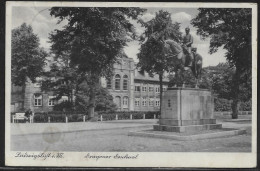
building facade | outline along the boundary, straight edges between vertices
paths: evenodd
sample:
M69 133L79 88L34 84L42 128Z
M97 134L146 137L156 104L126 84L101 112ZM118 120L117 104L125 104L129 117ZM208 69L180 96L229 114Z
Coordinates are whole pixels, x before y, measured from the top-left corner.
M159 80L158 76L151 77L146 73L141 73L136 69L136 65L132 58L121 58L118 64L114 64L114 75L111 79L107 80L105 78L101 78L101 85L109 90L110 93L113 97L113 99L118 108L118 111L155 111L159 110L160 104L160 93ZM41 91L41 85L38 83L32 83L29 79L23 87L12 86L11 99L11 111L16 112L22 109L30 109L34 112L45 112L52 111L55 104L69 99L64 95L58 102L54 100L55 97L53 92L50 91L46 92ZM168 79L164 78L163 81L163 87L165 91L168 84Z
M114 64L114 75L112 79L108 80L102 78L101 81L102 86L107 88L112 96L117 106L119 111L155 111L159 110L160 104L160 90L159 79L158 75L151 77L146 73L142 73L137 70L133 58L122 58L119 64ZM163 91L167 90L168 82L169 82L167 78L163 78Z

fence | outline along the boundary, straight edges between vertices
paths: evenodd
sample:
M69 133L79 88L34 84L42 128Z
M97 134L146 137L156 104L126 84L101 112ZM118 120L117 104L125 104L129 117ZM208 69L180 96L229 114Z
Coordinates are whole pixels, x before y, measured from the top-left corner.
M78 122L85 122L88 120L88 116L85 114L73 114L55 113L36 113L31 119L30 123L59 123ZM121 120L125 120L144 119L155 119L159 118L159 112L115 112L113 113L106 113L98 114L98 121ZM12 113L12 117L10 118L14 118L15 114L16 113ZM11 119L11 122L15 124L14 119Z
M78 122L85 122L88 120L88 116L85 114L53 114L40 113L33 115L30 119L30 123L59 123ZM161 116L159 112L116 112L114 113L107 113L99 114L98 117L98 121L121 120L125 120L146 119L157 119ZM231 115L232 113L231 111L227 111L223 112L214 112L215 115ZM239 115L251 115L253 111L239 111ZM14 112L11 116L11 122L15 124L15 115Z

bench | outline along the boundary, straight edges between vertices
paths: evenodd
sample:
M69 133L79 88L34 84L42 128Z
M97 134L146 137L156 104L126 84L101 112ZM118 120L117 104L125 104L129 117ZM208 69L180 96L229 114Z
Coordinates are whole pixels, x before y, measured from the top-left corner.
M17 120L23 120L27 117L25 117L25 113L15 113L15 115L13 115L13 122L14 124L16 120L17 123Z
M26 116L25 118L25 113L14 113L16 114L12 116L14 117L11 119L13 119L13 123L17 122L19 120L23 120L27 118ZM29 119L30 123L34 122L33 121L33 119L32 115Z

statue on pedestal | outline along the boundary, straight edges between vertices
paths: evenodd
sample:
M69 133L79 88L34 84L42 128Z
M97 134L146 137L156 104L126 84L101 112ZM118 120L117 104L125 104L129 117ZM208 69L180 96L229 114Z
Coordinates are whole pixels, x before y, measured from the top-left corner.
M174 66L173 70L175 73L176 77L180 77L181 81L184 76L183 77L183 73L187 70L190 69L192 72L196 80L196 84L195 87L199 86L198 85L198 81L201 77L202 63L202 56L197 53L197 48L191 48L191 44L192 44L188 39L186 42L187 37L181 44L181 42L168 38L169 39L164 40L164 48L165 48L164 52L167 57L173 59L169 61L172 61ZM191 34L186 34L186 38L188 35L192 41L192 36L189 36Z

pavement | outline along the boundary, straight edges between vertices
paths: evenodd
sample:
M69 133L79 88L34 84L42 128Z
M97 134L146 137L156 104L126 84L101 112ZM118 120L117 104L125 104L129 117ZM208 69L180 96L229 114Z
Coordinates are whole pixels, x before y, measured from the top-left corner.
M65 132L63 133L70 132L88 131L101 130L115 129L134 128L151 128L152 126L153 125L157 123L158 119L142 119L138 120L117 120L113 121L95 122L82 122L60 123L12 123L11 126L11 135L20 135L39 134L52 133Z
M128 136L129 131L138 131L152 129L152 125L157 123L158 119L148 119L144 120L121 120L113 121L95 122L59 123L11 124L11 150L16 151L72 151L81 152L85 151L102 152L250 152L252 142L251 123L246 121L238 123L236 122L216 121L223 124L223 128L245 128L248 133L241 135L210 139L185 141L172 140L166 139L147 137L142 137Z

